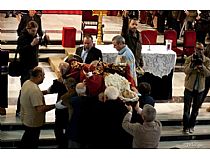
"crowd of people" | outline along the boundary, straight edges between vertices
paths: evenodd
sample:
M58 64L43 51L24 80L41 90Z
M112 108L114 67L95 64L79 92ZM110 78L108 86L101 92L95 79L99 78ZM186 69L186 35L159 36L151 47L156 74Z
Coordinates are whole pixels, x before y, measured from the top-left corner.
M124 102L119 98L122 93L118 86L106 86L104 76L112 72L112 74L117 72L131 83L126 92L132 91L139 95L137 86L138 84L136 72L136 65L143 66L141 54L141 42L134 38L128 41L133 33L139 34L134 23L123 28L125 37L118 35L112 38L113 47L118 51L118 56L115 63L111 64L103 62L102 51L94 47L92 35L85 35L83 39L83 46L77 48L74 57L68 57L64 63L60 63L59 67L61 74L60 78L53 81L53 85L49 87L49 89L41 92L38 85L42 83L44 79L44 72L42 68L38 67L38 48L42 41L39 37L43 36L41 29L41 19L31 10L27 15L23 16L18 27L18 35L19 35L17 47L20 57L20 61L24 68L21 75L21 89L18 101L18 106L16 116L20 116L25 128L25 131L21 139L20 148L37 148L41 128L44 124L45 113L55 107L55 135L58 148L149 148L157 148L160 139L161 127L161 123L155 121L156 115L154 104L148 106L145 110L143 104L139 107L138 99L135 103L137 111L131 120L127 119L127 115L131 113L132 108L129 102ZM144 145L141 144L138 134L139 127L144 129L144 126L154 134L156 135L157 140L152 140L148 137L144 139ZM46 105L43 96L50 93L58 93L57 103L54 105ZM138 130L134 133L130 133L129 127L134 124L136 126L132 131ZM150 110L154 111L152 119L147 118ZM151 103L147 100L144 100L144 104ZM123 63L122 69L117 66ZM132 135L135 137L132 144ZM145 94L149 96L150 90ZM130 47L126 44L130 42ZM135 55L131 52L135 50ZM26 92L30 90L30 94ZM139 109L143 109L141 113ZM139 143L135 143L137 139ZM142 86L143 88L148 86Z
M171 28L172 29L176 30L177 34L177 39L181 38L183 36L184 30L196 30L197 42L200 42L206 46L205 41L206 38L209 38L210 34L210 11L208 10L157 10L149 11L139 10L141 11L135 10L131 10L133 11L128 11L128 15L143 24L147 24L156 29L159 33L160 34L164 34L164 31Z
M103 62L102 51L94 47L92 35L84 35L83 42L83 46L77 48L75 54L69 56L59 65L60 73L60 78L54 80L52 85L46 91L41 91L38 85L43 82L45 75L44 69L38 66L38 55L39 45L47 44L44 40L41 23L41 18L37 15L35 11L30 11L21 18L18 30L17 50L19 54L19 59L22 66L22 71L20 79L21 83L21 90L18 99L16 116L20 117L25 129L19 148L37 148L39 140L40 131L45 122L45 113L55 108L55 127L54 131L58 148L112 148L116 149L129 148L157 148L160 140L162 127L161 122L156 119L155 100L150 96L151 88L150 84L143 82L139 82L139 76L136 70L143 69L144 64L141 53L142 46L140 33L137 29L138 23L138 12L124 11L122 16L123 22L121 35L117 35L112 38L113 47L118 51L118 54L115 63L107 63ZM209 89L210 63L208 46L204 49L203 36L196 45L195 53L185 59L184 71L186 75L185 82L183 118L183 133L193 133L197 116ZM58 93L57 103L53 105L46 105L44 95L51 93ZM108 84L107 77L111 74L118 74L120 79ZM199 14L192 11L196 20L202 19L205 13L201 11ZM193 21L187 20L187 28L193 29ZM186 16L191 15L191 11L185 11ZM172 12L174 18L178 13ZM122 80L121 85L116 84ZM47 42L50 37L46 36ZM164 14L157 11L157 14Z

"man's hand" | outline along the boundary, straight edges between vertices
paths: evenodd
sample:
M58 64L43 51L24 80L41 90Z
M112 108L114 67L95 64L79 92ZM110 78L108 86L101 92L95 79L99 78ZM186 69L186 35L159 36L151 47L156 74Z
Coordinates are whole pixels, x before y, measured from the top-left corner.
M68 107L66 105L65 107L62 103L62 100L58 101L55 105L56 109L64 109Z
M124 10L122 15L125 17L127 17L129 12L130 11Z
M189 11L186 10L185 13L188 17L189 15Z
M203 65L197 65L196 67L199 72L203 70Z
M139 108L139 100L136 104L136 106L134 108L137 112Z
M125 103L125 105L129 112L132 112L133 110L132 106L130 105L126 105Z
M196 18L196 20L200 20L198 19L202 18L198 15Z
M138 114L141 114L142 110L139 106L139 101L138 101L135 107L135 111L136 110Z
M39 38L34 38L32 42L31 41L31 46L35 46L35 45L39 44Z

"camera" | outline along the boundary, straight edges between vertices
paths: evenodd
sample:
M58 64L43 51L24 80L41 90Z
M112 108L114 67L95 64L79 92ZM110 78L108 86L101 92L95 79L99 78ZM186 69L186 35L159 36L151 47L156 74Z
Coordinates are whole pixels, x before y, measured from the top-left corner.
M193 53L192 62L195 66L202 65L203 61L203 58L201 53L199 52L198 54L197 51L194 55Z

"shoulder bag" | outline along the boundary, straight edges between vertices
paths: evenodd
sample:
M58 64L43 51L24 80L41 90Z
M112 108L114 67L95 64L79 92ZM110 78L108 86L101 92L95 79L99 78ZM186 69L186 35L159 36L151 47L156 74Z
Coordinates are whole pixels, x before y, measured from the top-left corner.
M17 58L17 53L18 53L16 50L15 55L15 59L14 57L13 62L12 60L9 64L8 72L10 76L15 77L19 77L21 74L21 69L22 71L21 66L21 64L19 60Z

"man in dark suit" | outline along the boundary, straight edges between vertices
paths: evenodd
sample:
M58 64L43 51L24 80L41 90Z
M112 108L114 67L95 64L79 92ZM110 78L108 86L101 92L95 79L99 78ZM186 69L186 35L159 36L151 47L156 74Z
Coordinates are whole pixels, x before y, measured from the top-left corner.
M78 47L76 50L76 54L80 56L82 59L84 63L89 64L93 61L96 60L101 60L102 62L102 54L101 50L98 49L94 47L93 43L93 39L91 35L85 35L83 41L83 45L85 46Z

